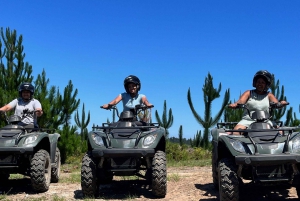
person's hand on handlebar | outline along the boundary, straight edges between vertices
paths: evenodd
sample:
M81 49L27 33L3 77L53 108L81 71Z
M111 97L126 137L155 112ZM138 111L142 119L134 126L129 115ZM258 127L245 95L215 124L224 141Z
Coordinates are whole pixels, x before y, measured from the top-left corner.
M236 103L231 103L233 104L229 104L228 107L234 109L239 105Z
M278 101L280 102L276 103L276 108L281 108L287 106L285 105L289 105L289 102L282 100L284 101Z
M111 107L114 105L109 104L105 104L101 106L100 107L100 108L107 109L113 108Z
M35 112L37 116L38 117L42 116L43 112L41 108L37 108L36 107Z

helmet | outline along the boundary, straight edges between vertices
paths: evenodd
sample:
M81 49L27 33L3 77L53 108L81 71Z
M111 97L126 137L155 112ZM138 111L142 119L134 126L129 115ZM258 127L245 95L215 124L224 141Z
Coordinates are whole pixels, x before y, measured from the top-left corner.
M127 76L124 80L124 87L127 93L129 93L127 85L130 83L133 83L137 85L137 90L138 92L141 88L141 84L139 78L133 75L131 75Z
M273 81L273 76L266 70L261 70L257 72L256 73L253 78L253 87L255 87L256 82L258 78L263 78L266 82L266 86L265 91L267 91L272 83Z
M30 91L30 100L34 94L34 87L31 83L25 82L26 83L22 83L19 87L18 92L19 90L19 96L22 97L22 91L26 90L29 91Z

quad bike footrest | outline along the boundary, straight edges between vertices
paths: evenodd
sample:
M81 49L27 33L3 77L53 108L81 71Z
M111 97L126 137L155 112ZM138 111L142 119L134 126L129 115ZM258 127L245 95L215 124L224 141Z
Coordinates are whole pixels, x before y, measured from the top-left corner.
M115 157L153 157L155 153L155 150L153 149L139 149L131 148L127 149L121 148L123 149L116 148L112 148L110 149L94 149L92 152L93 157L108 157L112 158Z
M235 157L235 161L237 165L276 165L283 164L287 163L294 164L300 163L300 155L296 154L271 154L273 155L267 154L260 154L258 155L240 155Z

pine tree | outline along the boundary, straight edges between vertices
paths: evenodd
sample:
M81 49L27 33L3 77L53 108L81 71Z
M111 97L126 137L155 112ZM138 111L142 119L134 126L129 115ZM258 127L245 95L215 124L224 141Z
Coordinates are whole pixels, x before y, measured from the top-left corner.
M80 99L77 100L76 97L78 93L78 91L76 88L74 92L73 91L73 85L71 79L66 87L65 87L63 96L60 95L58 105L59 105L61 109L59 121L65 125L69 125L70 123L71 116L74 111L76 111L80 103Z
M27 62L25 62L25 53L23 53L24 49L23 44L22 46L23 38L21 34L18 38L16 30L11 31L8 27L5 32L1 27L0 48L0 105L2 106L8 103L19 96L18 92L18 88L22 82L32 82L33 78L32 73L32 66Z
M194 116L198 123L202 125L204 128L204 132L203 139L201 142L201 146L207 148L209 143L209 128L217 124L217 123L220 119L222 115L226 105L228 104L230 96L230 92L229 89L225 91L225 95L220 109L216 116L213 119L211 115L212 103L215 99L220 97L221 86L221 82L219 85L218 89L214 88L213 83L213 78L209 72L208 75L205 79L205 82L202 89L203 93L203 97L205 106L204 113L204 118L201 117L196 111L194 107L192 102L190 89L188 89L188 92L187 97L190 108Z

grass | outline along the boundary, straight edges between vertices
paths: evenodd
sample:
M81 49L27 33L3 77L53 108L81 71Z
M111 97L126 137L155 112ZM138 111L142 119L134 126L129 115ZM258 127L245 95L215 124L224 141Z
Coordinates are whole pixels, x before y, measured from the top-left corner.
M180 176L177 174L168 174L167 179L167 181L171 181L178 182L180 180Z
M182 166L193 167L197 166L201 167L206 166L210 166L211 164L211 159L204 159L202 160L190 160L174 161L167 161L167 166L170 167L184 167Z

